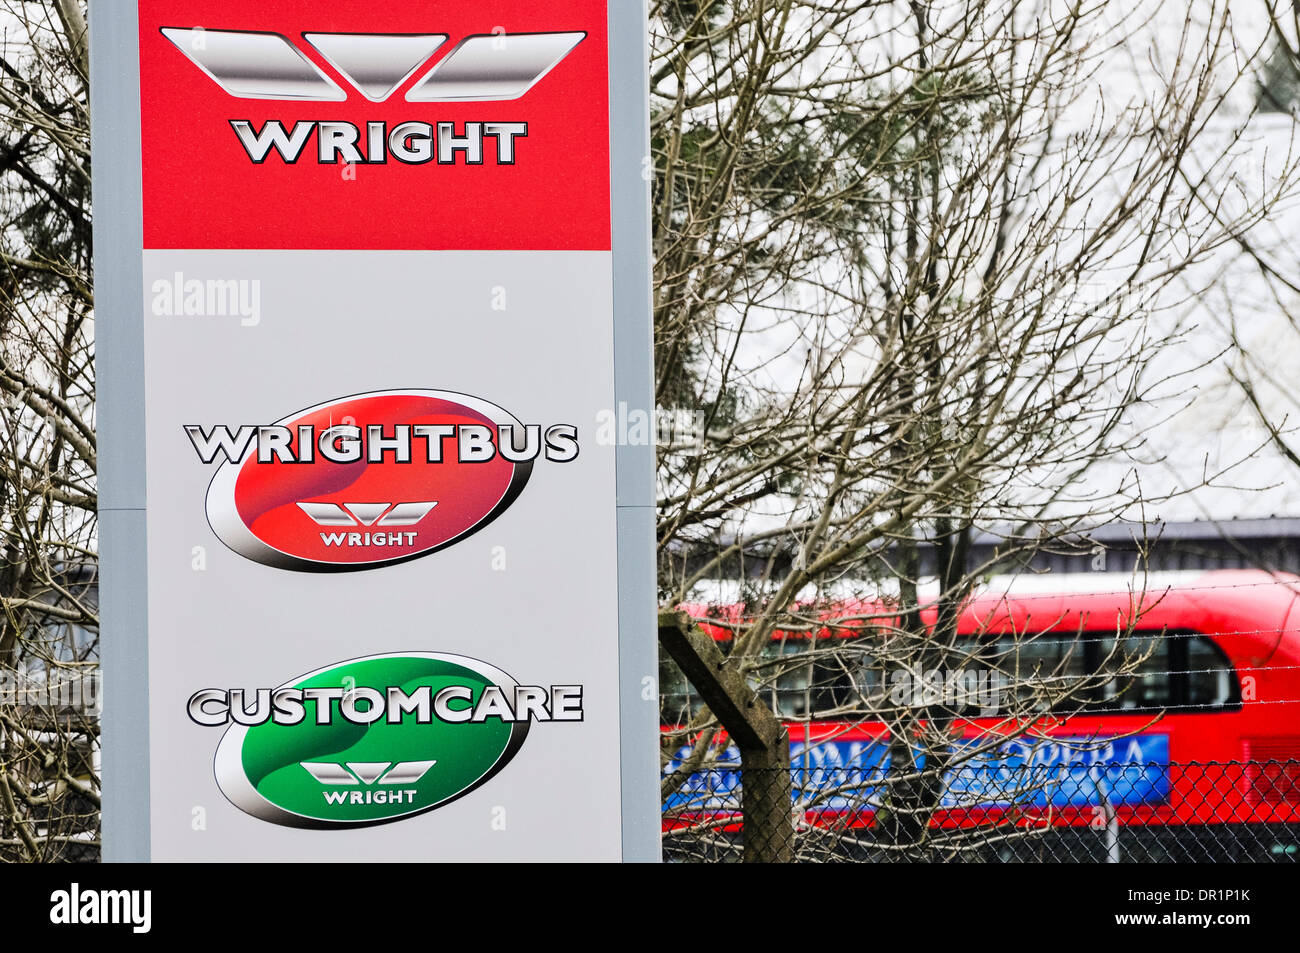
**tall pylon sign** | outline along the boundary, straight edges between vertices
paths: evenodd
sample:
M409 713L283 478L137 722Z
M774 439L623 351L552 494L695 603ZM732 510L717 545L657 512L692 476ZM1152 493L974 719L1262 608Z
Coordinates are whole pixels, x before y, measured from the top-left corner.
M648 443L602 439L598 422L615 407L651 407L645 8L627 0L331 3L296 0L97 0L91 11L104 668L105 853L109 860L657 860L658 852L653 537L653 448Z

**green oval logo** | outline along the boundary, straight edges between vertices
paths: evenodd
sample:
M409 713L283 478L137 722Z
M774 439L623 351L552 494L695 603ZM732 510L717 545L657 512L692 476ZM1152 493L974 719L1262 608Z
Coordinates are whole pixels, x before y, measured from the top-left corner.
M511 676L479 660L441 653L402 653L362 657L314 671L272 690L261 690L250 699L239 696L240 718L223 735L215 756L216 781L225 797L244 812L272 823L305 828L352 828L389 822L430 811L474 790L503 769L521 747L529 727L528 717L514 714L521 688Z

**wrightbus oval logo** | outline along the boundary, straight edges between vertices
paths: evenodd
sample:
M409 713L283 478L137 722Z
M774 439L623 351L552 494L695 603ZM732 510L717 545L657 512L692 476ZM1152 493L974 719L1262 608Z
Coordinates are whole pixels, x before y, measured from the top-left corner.
M525 425L501 407L475 396L432 390L395 390L360 394L317 405L265 426L185 426L185 431L203 463L221 462L206 493L206 514L215 535L234 552L265 565L297 571L347 571L385 566L436 552L487 526L511 505L525 487L537 458L566 463L578 455L577 430L573 425Z
M298 828L335 829L369 826L418 815L454 801L489 781L509 763L522 745L533 722L580 722L583 718L582 685L524 686L497 668L479 660L452 654L412 652L366 656L318 669L273 689L204 689L191 695L186 709L191 721L202 726L229 726L218 744L214 764L215 778L224 796L237 808L264 821Z

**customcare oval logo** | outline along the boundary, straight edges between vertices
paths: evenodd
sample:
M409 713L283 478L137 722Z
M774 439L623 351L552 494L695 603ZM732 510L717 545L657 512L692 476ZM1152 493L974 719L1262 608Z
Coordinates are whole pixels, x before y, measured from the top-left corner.
M534 721L582 721L582 685L525 686L483 661L451 654L413 652L362 657L313 671L276 688L206 689L192 694L187 707L190 720L204 726L229 726L217 748L214 767L217 784L226 798L240 810L268 822L301 828L340 829L380 824L421 814L456 800L489 781L508 764L521 747Z
M525 425L503 408L474 396L434 390L395 390L360 394L320 404L266 425L185 425L185 432L203 463L221 462L207 491L206 514L214 533L231 550L265 565L300 571L340 571L376 568L436 552L487 526L511 505L523 490L538 457L563 464L578 457L577 429L571 424Z

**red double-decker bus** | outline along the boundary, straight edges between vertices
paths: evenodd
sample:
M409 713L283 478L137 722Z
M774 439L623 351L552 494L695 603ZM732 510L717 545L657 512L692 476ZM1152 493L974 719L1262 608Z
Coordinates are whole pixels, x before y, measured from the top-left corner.
M930 825L947 828L1002 824L1064 828L1106 825L1148 829L1167 841L1215 839L1215 825L1254 825L1237 857L1280 852L1300 860L1300 577L1247 570L1123 577L1107 574L1031 579L977 593L961 610L954 645L970 644L969 665L958 673L890 671L874 657L896 621L885 602L843 601L810 613L827 624L775 632L762 654L776 674L760 690L789 728L795 792L812 822L870 826L888 765L889 729L859 713L880 705L936 705L950 714L954 749L979 745L980 755L957 757ZM739 605L682 605L725 650L747 619ZM1025 705L1002 693L1073 682L1086 687L1024 725ZM664 730L683 725L699 702L671 667L663 674ZM718 772L705 782L681 785L669 810L720 807ZM1130 660L1119 678L1106 675L1122 654ZM936 615L932 608L921 616L932 627ZM715 798L699 797L708 786Z

